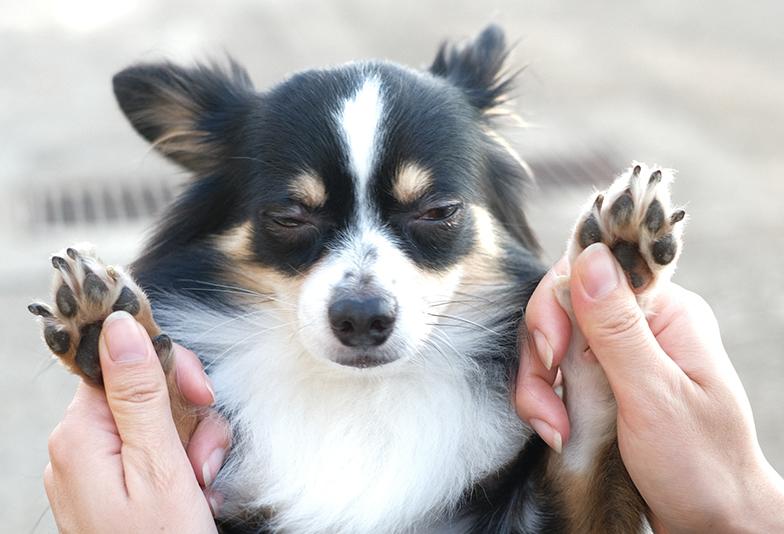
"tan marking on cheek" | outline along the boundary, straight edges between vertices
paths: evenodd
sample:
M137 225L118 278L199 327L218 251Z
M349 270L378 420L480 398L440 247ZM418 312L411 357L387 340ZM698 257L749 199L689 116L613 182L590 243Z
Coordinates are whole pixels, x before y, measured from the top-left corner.
M472 205L471 208L473 214L476 230L479 249L486 254L494 257L498 255L499 251L497 240L498 239L494 221L489 212L483 207Z
M413 202L422 196L427 189L431 186L433 178L429 171L415 164L410 163L403 166L398 173L395 180L392 193L397 200L402 203L409 203Z
M215 243L218 249L225 254L230 261L223 272L222 280L229 286L238 292L231 295L235 300L246 298L250 304L258 304L265 301L265 297L269 297L269 303L277 305L281 309L287 312L296 313L296 305L305 275L291 277L283 274L272 268L260 264L256 261L252 248L252 225L249 221L215 238ZM248 290L247 296L243 294L243 290Z
M509 277L503 273L496 258L481 251L478 251L466 257L462 262L463 272L460 285L465 287L476 286L471 292L474 293L480 293L496 287L506 287L510 282Z
M230 258L237 261L249 261L252 257L252 224L248 221L216 237L215 242L218 249Z
M323 206L327 199L327 193L322 179L315 174L305 173L294 179L290 186L290 191L292 196L307 206L313 208L317 208Z

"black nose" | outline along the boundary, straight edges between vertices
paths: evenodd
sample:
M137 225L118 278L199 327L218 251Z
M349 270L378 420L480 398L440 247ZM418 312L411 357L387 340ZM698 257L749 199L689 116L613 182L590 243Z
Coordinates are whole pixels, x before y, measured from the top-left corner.
M360 296L353 295L337 297L329 306L328 314L331 327L335 335L344 345L352 347L367 347L381 345L386 341L394 328L397 312L397 303L393 298L378 296Z

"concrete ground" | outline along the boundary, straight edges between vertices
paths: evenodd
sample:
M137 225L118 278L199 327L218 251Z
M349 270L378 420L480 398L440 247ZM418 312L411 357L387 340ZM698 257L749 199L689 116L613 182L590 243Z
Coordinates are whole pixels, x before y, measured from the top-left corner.
M441 38L473 34L490 20L501 23L516 44L514 62L529 65L520 80L518 109L530 126L509 136L538 172L540 182L528 201L529 216L546 246L548 261L558 257L580 204L593 188L608 185L610 169L619 170L634 159L675 167L680 171L673 195L690 213L686 249L675 281L705 295L719 318L727 348L749 393L764 451L779 472L784 471L784 260L784 152L784 32L784 4L769 0L747 3L718 0L711 2L573 2L493 1L460 5L446 0L389 2L246 0L216 3L204 0L101 2L96 0L0 2L0 139L0 237L4 258L0 265L0 362L6 372L0 373L0 532L54 532L40 477L47 460L46 440L72 395L76 380L51 365L35 324L24 309L29 300L47 295L49 280L48 253L82 238L98 244L104 257L119 263L133 258L150 218L145 216L183 176L159 160L127 126L111 99L110 75L133 61L167 57L185 59L228 51L248 67L258 87L265 88L293 70L377 56L417 66L428 64Z

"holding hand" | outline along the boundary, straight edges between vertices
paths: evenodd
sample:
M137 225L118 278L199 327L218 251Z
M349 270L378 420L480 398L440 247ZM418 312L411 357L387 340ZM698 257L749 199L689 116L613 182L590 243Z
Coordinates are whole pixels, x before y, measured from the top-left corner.
M54 430L49 441L50 462L46 468L44 478L47 494L59 529L63 532L147 532L160 531L183 532L216 532L210 508L219 506L220 497L202 489L214 478L229 442L228 428L215 415L209 415L200 422L190 440L187 453L183 448L172 420L165 376L146 331L126 312L115 312L105 320L99 344L99 349L105 392L81 382L63 420ZM195 405L208 406L214 401L209 383L195 355L181 347L175 347L177 382L184 396Z
M605 245L596 244L586 248L573 265L570 290L575 317L593 353L606 374L618 405L617 431L620 453L633 481L662 526L672 531L704 531L718 527L734 532L745 530L784 533L784 483L764 458L758 443L749 402L722 344L716 320L708 305L698 296L674 284L664 285L653 304L651 318L646 322L620 268ZM531 336L523 351L516 395L518 411L554 449L568 440L569 428L566 410L553 389L558 366L569 344L570 322L552 294L555 276L564 264L559 264L545 277L531 299L526 312L526 325Z

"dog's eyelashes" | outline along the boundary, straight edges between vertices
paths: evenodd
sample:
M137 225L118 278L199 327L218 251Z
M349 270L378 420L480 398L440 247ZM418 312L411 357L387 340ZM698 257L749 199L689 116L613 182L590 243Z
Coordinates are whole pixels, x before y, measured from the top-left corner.
M274 223L282 227L287 228L297 228L311 223L308 221L292 217L273 217L272 219Z
M417 220L429 222L435 222L444 221L455 216L462 207L462 203L457 202L431 207L417 216Z
M293 205L275 209L265 210L263 213L270 221L279 227L290 229L295 229L307 226L316 226L314 219L314 215L305 208L297 203Z

